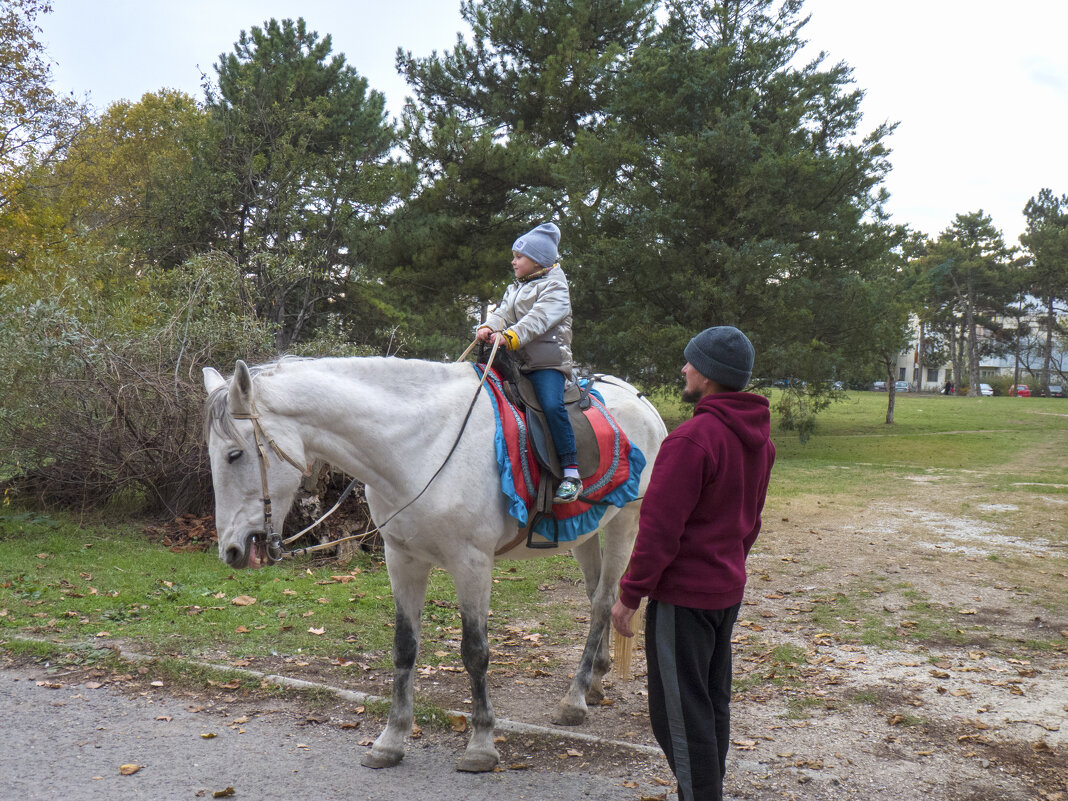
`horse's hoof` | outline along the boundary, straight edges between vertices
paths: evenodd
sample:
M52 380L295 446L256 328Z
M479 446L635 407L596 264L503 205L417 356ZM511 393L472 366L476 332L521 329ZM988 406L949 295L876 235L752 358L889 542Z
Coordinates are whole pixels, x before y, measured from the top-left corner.
M403 752L397 753L392 753L380 751L376 751L372 749L366 753L361 761L362 766L376 769L394 767L401 762L403 756Z
M556 725L573 726L580 725L585 722L586 716L586 709L578 707L560 704L551 717L551 722Z
M492 771L499 763L499 756L495 751L491 753L479 753L475 754L465 753L461 760L457 764L457 771L477 773Z

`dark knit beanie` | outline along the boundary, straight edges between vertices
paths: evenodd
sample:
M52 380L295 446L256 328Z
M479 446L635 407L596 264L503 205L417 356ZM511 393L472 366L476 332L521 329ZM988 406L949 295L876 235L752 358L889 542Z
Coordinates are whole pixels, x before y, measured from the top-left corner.
M558 259L558 246L560 239L560 229L552 222L540 225L517 239L512 247L512 251L525 255L543 267L552 267Z
M737 328L730 326L709 327L693 337L684 349L684 355L688 363L704 376L729 390L741 390L748 384L754 363L755 351L749 339Z

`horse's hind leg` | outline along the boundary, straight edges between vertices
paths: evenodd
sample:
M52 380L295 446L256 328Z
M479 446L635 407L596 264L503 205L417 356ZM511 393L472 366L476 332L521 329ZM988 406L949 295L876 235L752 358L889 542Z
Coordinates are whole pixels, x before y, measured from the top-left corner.
M420 626L430 568L429 564L412 561L404 556L392 556L387 546L386 559L393 592L396 613L394 636L394 671L391 706L386 726L362 761L363 766L375 768L393 767L403 759L405 740L412 730L413 716L413 677L420 636Z
M575 552L583 573L584 585L592 608L597 588L600 582L603 561L600 537L585 541ZM605 698L601 680L611 667L611 658L609 648L609 633L606 629L594 654L590 684L585 693L585 699L588 705L598 704Z
M472 698L472 710L471 719L472 735L464 754L456 766L458 770L472 772L491 771L499 762L499 754L493 742L493 732L495 719L487 688L487 676L490 653L487 628L491 582L492 560L487 561L483 564L475 564L473 559L466 564L463 574L455 576L462 626L461 652L465 668L469 676Z
M584 722L589 703L599 703L603 698L602 678L610 668L609 638L611 623L611 609L618 595L618 583L627 566L636 533L638 514L638 504L631 504L621 510L605 525L603 557L600 548L600 542L595 538L586 541L574 551L582 569L591 605L590 628L579 666L567 693L559 703L551 718L552 722L559 725L578 725Z

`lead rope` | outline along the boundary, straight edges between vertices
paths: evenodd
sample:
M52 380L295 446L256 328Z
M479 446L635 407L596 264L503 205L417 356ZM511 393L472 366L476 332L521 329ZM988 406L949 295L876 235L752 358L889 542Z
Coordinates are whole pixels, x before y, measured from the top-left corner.
M352 479L332 508L311 524L299 532L283 540L273 530L270 519L270 500L267 491L265 462L267 453L260 443L258 413L253 421L257 444L261 454L260 468L264 492L265 525L268 542L268 557L272 563L279 561L284 557L299 556L334 547L345 542L364 539L376 533L380 533L381 528L414 503L421 497L441 472L457 448L497 353L500 340L495 338L482 377L469 405L457 436L443 462L416 496L389 516L384 522L368 531L312 546L289 550L283 549L316 527L334 513L347 498L358 483L358 479ZM480 340L476 338L455 362L463 362ZM292 464L297 465L270 439L271 444L280 455ZM309 475L308 471L301 469L305 475Z

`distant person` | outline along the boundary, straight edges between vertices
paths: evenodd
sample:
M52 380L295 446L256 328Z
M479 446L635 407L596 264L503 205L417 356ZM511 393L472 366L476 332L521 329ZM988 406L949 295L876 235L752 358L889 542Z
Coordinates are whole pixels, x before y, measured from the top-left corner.
M566 382L572 375L572 316L568 280L557 262L560 229L551 222L540 225L517 239L512 246L515 282L508 287L501 301L476 332L477 339L484 342L497 341L515 354L523 372L530 379L546 419L563 474L553 498L554 503L570 503L578 498L583 488L578 467L575 439L563 399Z
M738 328L723 326L706 329L694 337L685 348L683 401L696 403L693 417L674 430L662 443L641 508L638 537L612 613L614 627L624 636L634 636L629 623L643 596L649 598L646 615L646 651L648 666L648 704L653 731L678 781L679 801L720 801L730 732L729 708L732 674L731 638L746 583L745 560L758 534L775 452L770 436L769 402L765 397L742 391L751 377L755 348Z
M952 381L947 380L945 384L944 390L944 394L951 395L953 394L954 386Z

